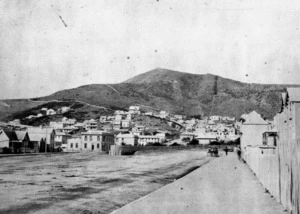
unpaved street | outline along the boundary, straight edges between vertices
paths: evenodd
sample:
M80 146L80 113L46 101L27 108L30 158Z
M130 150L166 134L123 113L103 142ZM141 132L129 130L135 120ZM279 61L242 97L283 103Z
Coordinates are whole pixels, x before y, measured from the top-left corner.
M184 175L190 171L208 162L211 158L206 157L206 153L200 150L175 151L150 153L131 156L109 156L105 154L93 153L82 153L32 156L18 157L11 157L1 158L0 176L0 213L108 213L167 184Z

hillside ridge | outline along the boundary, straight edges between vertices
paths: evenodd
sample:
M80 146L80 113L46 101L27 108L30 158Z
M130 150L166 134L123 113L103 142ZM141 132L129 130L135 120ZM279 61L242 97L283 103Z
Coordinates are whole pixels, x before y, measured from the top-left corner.
M40 102L45 102L53 100L80 102L88 103L97 106L102 106L108 109L125 109L132 105L148 106L155 109L165 110L173 114L196 115L208 116L212 115L231 116L238 117L245 113L255 110L265 117L270 119L280 110L281 100L281 93L285 91L288 86L300 87L300 85L259 84L255 83L245 83L238 81L211 74L194 74L160 68L157 68L152 70L138 75L123 82L115 84L98 84L84 85L76 88L59 91L48 96L31 99L6 100L1 100L0 111L0 120L14 119L21 112L26 110L28 112L31 108L35 108L39 106Z

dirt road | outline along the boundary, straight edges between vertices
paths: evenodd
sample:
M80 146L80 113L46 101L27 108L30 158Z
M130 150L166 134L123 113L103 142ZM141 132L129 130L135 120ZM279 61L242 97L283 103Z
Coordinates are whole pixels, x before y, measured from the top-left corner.
M0 213L108 213L165 185L184 175L194 169L208 162L211 158L206 157L206 153L199 150L190 150L186 151L174 151L162 153L150 153L132 156L109 156L105 154L93 153L82 153L51 155L1 158L0 176Z
M267 193L255 176L250 170L247 165L238 160L235 153L229 153L228 156L225 155L212 161L208 164L196 170L179 180L163 187L156 191L127 205L116 211L112 214L167 214L194 214L198 213L205 214L214 214L218 213L231 214L285 214L283 209L268 192Z

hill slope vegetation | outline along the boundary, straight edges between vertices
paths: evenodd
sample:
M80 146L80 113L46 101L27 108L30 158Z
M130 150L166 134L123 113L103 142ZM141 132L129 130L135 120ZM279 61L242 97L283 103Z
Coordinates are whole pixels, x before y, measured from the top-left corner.
M31 108L37 108L41 103L50 102L54 100L72 102L78 101L107 108L112 110L117 109L125 109L132 105L140 105L144 111L153 110L165 110L175 114L196 115L200 114L205 116L214 115L232 116L237 117L245 113L255 110L267 118L271 118L280 110L281 100L281 94L287 87L293 85L277 85L255 84L249 84L236 81L209 74L202 75L192 74L158 68L134 77L124 82L117 84L99 84L87 85L72 89L60 91L48 96L37 98L30 100L2 100L0 104L0 119L10 119L15 118L20 115L20 111L30 111ZM22 104L21 109L17 102ZM295 86L300 88L300 85Z

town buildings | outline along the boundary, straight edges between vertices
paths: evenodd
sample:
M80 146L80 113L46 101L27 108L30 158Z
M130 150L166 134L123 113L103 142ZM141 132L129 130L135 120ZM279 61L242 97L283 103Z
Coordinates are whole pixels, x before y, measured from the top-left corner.
M114 135L111 133L106 132L97 130L92 130L85 132L81 133L81 150L86 151L109 151L110 145L113 145L114 143Z
M54 149L56 149L60 148L64 145L67 145L68 138L69 140L71 137L72 136L63 132L57 132L55 133L55 137L54 141L55 141L54 145Z
M123 133L125 134L120 133L116 136L115 140L115 144L118 145L131 145L133 146L138 145L138 136L131 133Z
M45 151L49 152L54 151L55 146L55 131L53 128L47 127L27 127L27 129L28 135L31 140L33 139L35 141L32 143L38 143L39 149L40 152ZM47 146L47 150L46 148L42 148L46 145L42 145L43 141Z
M298 88L287 88L287 92L283 93L282 94L282 106L281 110L274 118L274 126L275 126L277 130L281 130L280 134L282 138L295 140L300 139L300 89Z

